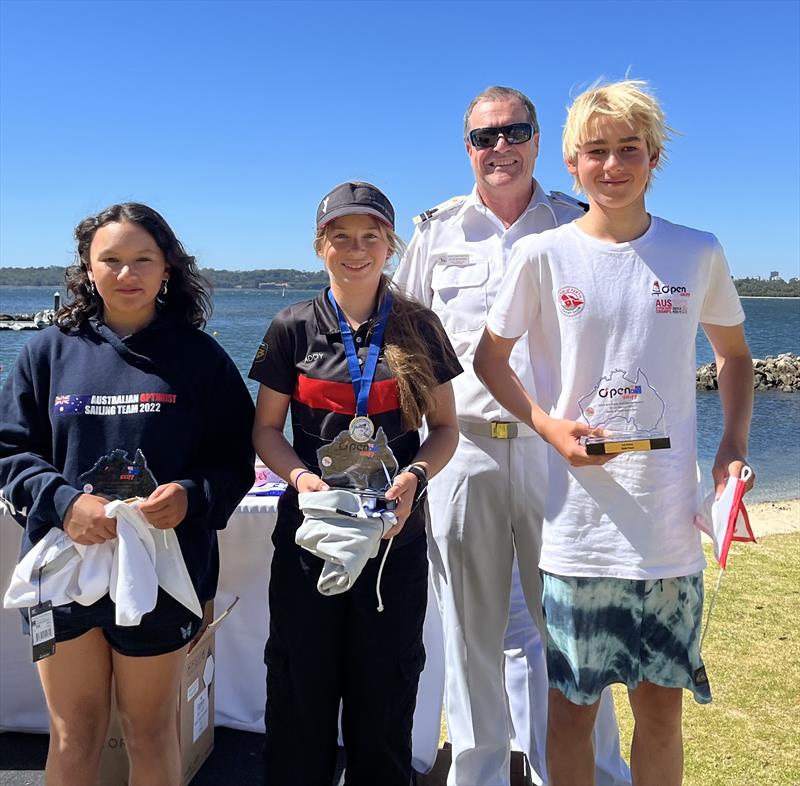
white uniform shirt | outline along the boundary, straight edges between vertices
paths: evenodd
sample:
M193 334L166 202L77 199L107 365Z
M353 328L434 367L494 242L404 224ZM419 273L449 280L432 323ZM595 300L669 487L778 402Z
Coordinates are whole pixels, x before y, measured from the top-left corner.
M653 217L648 231L634 242L614 244L594 239L572 224L529 238L519 245L486 324L494 333L510 339L528 331L539 405L557 418L581 420L579 402L597 386L627 391L630 396L659 396L664 402L663 414L671 449L621 454L602 467L571 468L555 450L549 450L549 479L540 567L549 572L569 576L609 576L634 579L655 579L688 575L705 567L699 533L692 523L698 508L696 459L695 340L699 323L731 326L743 322L744 315L721 247L714 236ZM632 384L623 383L616 371L625 372Z
M489 311L508 266L511 255L517 244L528 236L570 222L583 213L580 209L551 200L534 180L535 189L528 207L513 225L506 230L503 224L481 201L475 187L471 193L418 225L394 279L402 289L432 309L440 318L464 370L453 382L458 417L473 421L516 420L508 411L500 407L476 377L473 368L473 359ZM511 360L512 366L528 390L534 389L526 338L515 347Z

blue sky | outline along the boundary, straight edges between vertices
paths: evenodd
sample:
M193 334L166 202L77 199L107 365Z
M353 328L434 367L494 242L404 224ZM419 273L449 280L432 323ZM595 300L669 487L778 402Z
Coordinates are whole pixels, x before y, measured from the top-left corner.
M560 135L569 98L600 77L649 79L664 104L670 124L681 132L647 202L651 212L716 233L726 248L733 275L800 275L800 137L798 132L800 9L798 2L304 2L93 2L0 0L0 265L67 265L73 253L72 229L80 219L116 201L143 200L161 211L202 266L230 268L287 267L318 269L311 245L316 204L332 186L346 179L368 179L383 188L395 204L401 237L411 238L411 216L473 186L461 137L462 114L471 97L490 84L512 85L532 96L543 129L536 175L546 189L570 190L571 181L560 159Z

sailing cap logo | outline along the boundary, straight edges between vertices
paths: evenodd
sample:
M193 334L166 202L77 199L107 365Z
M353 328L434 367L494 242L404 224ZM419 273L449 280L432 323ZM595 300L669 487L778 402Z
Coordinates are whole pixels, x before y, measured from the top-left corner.
M557 300L561 313L567 316L573 316L579 313L583 310L585 302L585 298L582 292L578 289L574 287L563 287L558 292Z

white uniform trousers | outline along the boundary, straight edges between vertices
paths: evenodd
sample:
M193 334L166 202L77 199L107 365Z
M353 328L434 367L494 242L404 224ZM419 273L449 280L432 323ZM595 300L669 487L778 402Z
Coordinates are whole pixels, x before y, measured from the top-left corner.
M509 613L509 601L515 549L521 566L521 583L528 607L541 625L541 583L538 569L544 489L545 444L535 436L504 440L461 434L455 457L430 483L428 491L432 536L429 540L431 576L443 622L445 655L445 706L453 760L448 778L448 786L508 786L509 774L511 727L504 682L504 640ZM541 701L546 707L546 692Z
M506 696L504 669L510 669L512 678L512 709L517 727L531 730L518 736L541 784L545 781L544 753L545 747L547 691L546 666L541 638L541 583L538 568L545 483L545 444L536 436L504 440L461 434L455 457L429 485L431 577L443 621L446 673L445 704L453 761L448 778L448 786L509 786L510 740L515 734ZM525 623L515 609L509 643L512 662L507 666L504 650L515 551L520 565L520 585L529 614L540 627ZM612 707L611 727L616 744L617 765L626 767L619 757L617 731ZM597 783L630 783L605 779Z
M534 783L547 783L546 748L548 682L546 672L546 655L544 643L528 612L519 577L519 566L515 560L512 582L509 618L505 642L505 679L514 735L511 744L512 750L522 750L532 766ZM630 768L621 756L619 734L611 691L608 687L602 692L594 729L593 740L596 768L595 772L596 786L631 786Z

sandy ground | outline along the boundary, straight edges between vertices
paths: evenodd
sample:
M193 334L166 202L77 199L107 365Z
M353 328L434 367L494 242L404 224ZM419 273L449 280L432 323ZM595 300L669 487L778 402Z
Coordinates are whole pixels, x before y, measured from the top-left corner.
M756 538L767 535L800 531L800 500L796 499L762 503L748 504L745 496L745 502L747 509L750 523Z

